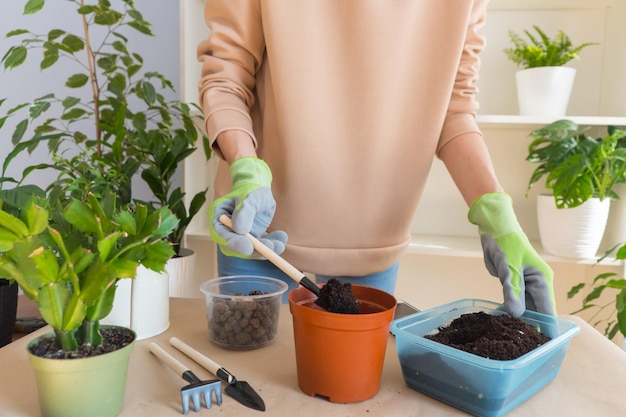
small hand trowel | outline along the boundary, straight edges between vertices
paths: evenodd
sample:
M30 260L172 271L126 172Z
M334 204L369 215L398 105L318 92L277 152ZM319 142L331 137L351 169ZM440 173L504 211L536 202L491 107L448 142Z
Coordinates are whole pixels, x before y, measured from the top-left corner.
M265 411L265 405L262 399L246 381L237 380L234 376L221 366L176 337L170 338L170 344L206 369L213 374L227 383L225 393L229 395L242 404L259 411Z

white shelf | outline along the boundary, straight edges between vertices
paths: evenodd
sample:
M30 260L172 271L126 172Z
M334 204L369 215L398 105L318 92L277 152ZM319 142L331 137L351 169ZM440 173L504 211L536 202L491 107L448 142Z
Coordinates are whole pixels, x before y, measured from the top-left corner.
M411 241L407 250L407 254L420 255L439 256L483 259L483 253L479 238L467 237L427 235L413 235ZM598 263L599 255L598 258L588 259L577 259L560 257L544 252L540 242L534 241L531 242L541 256L546 262L563 263L572 263L584 265L592 265ZM617 266L623 263L613 258L605 258L599 263L603 265L613 265Z
M568 115L560 117L532 116L508 115L477 115L477 122L483 127L519 128L528 127L540 127L551 123L560 119L568 119L582 126L626 126L626 117L598 116L573 116Z

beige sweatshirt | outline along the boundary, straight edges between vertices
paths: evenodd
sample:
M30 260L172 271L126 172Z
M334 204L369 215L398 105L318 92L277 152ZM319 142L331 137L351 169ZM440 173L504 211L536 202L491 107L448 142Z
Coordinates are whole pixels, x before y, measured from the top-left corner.
M247 132L254 139L259 157L268 162L274 177L272 188L278 207L270 229L282 229L290 236L284 257L302 271L331 275L362 275L385 270L399 259L409 242L411 224L434 157L445 144L467 132L479 132L475 119L479 54L485 43L480 31L485 19L487 0L212 0L206 2L205 17L211 31L210 37L199 45L198 53L204 67L199 88L208 132L212 141L224 130L237 129ZM230 184L226 163L222 160L215 185L217 196L229 192Z

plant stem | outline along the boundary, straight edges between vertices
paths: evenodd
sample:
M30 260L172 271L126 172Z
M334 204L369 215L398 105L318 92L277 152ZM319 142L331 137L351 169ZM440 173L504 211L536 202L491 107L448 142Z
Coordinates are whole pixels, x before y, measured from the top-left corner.
M100 332L100 327L99 322L95 321L91 321L85 320L82 325L83 343L93 346L97 346L102 344L103 340L102 336Z
M90 40L89 27L86 15L82 14L82 19L85 41L85 47L87 55L87 59L94 106L93 114L95 121L95 126L96 152L98 157L102 157L102 151L101 142L102 132L100 127L99 94L99 88L97 75L95 69L95 56L93 52ZM84 6L84 0L80 0L81 7Z
M62 330L58 329L54 329L55 335L55 339L56 345L60 347L65 351L73 351L78 348L78 344L73 330L67 331Z

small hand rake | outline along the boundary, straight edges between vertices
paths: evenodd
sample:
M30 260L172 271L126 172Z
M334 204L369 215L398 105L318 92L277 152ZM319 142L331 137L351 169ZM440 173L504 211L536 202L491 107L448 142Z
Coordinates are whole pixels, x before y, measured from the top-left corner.
M222 401L221 381L219 379L204 381L200 380L193 372L154 342L149 344L150 351L186 381L191 384L181 388L181 397L183 414L187 415L189 411L189 401L193 401L194 410L199 413L201 406L201 397L204 396L206 408L211 408L212 405L211 394L215 393L215 400L218 405L221 405Z

